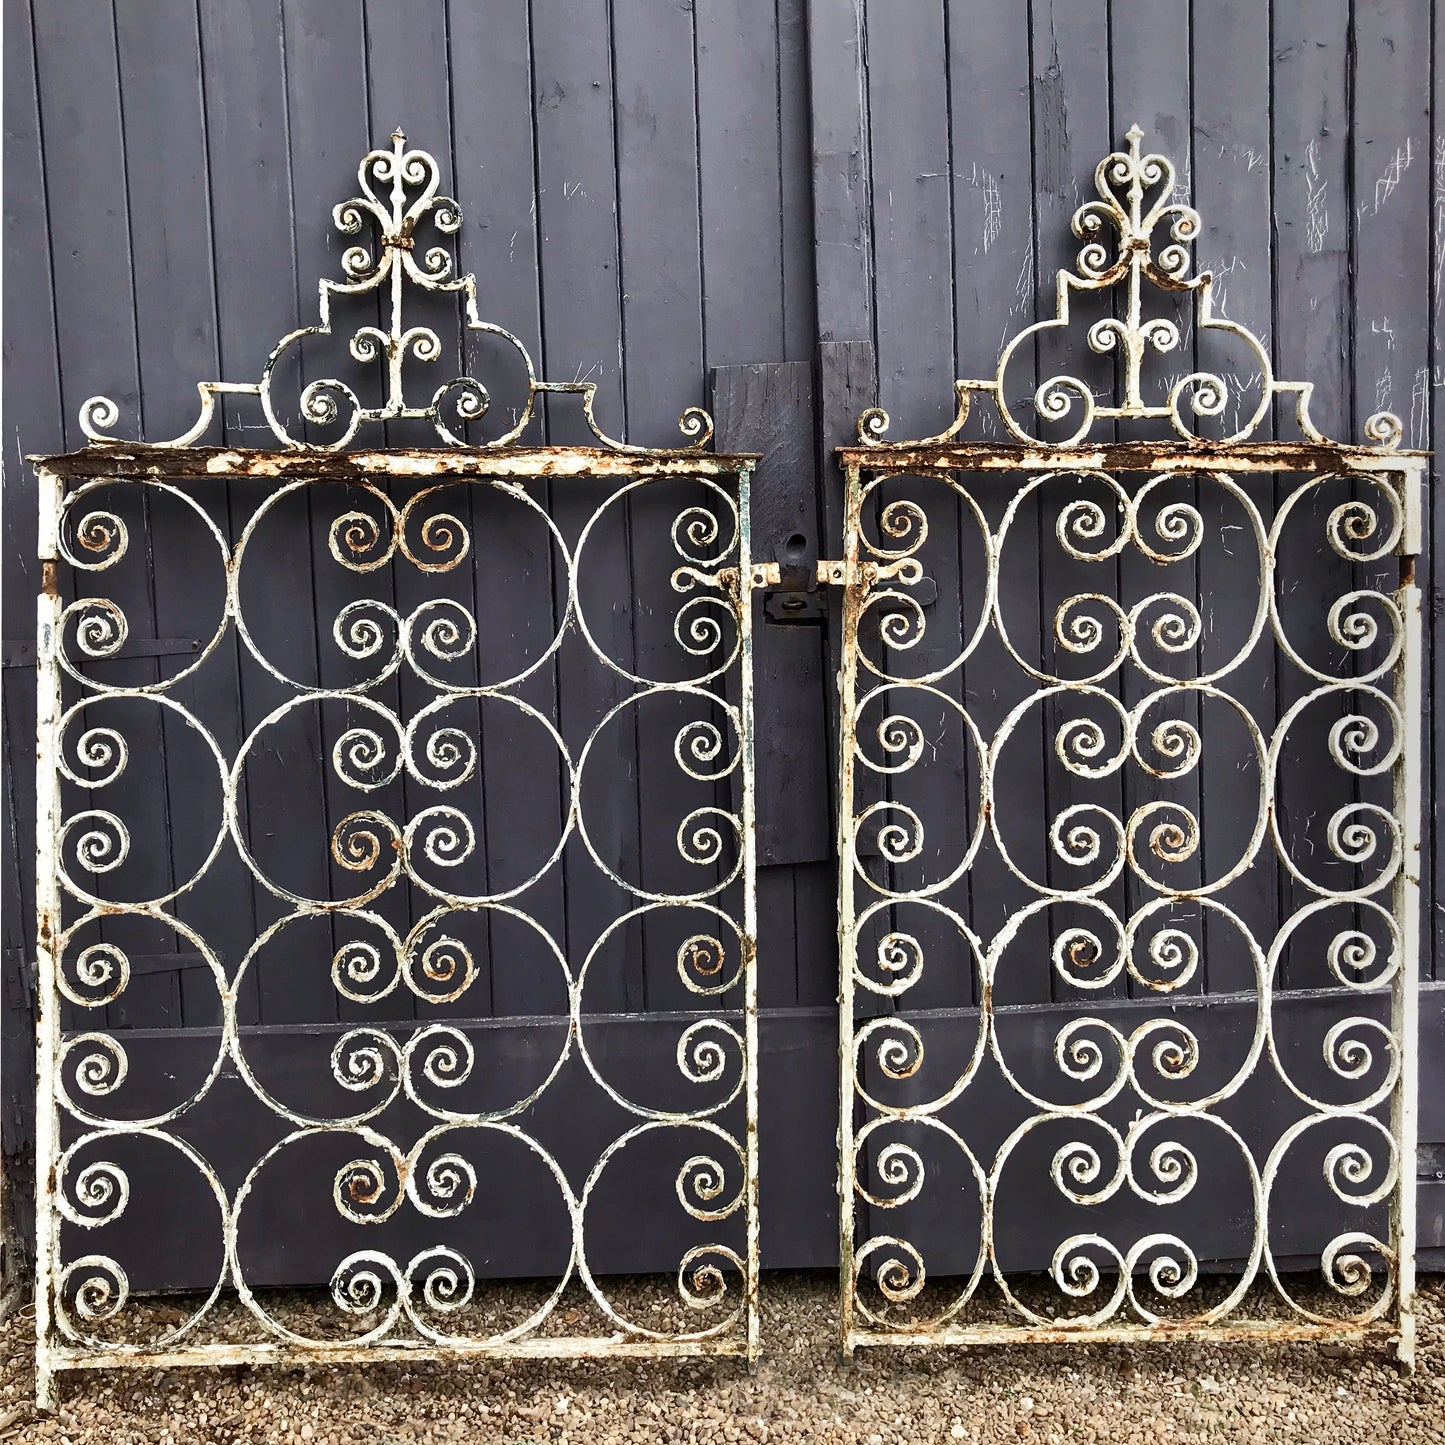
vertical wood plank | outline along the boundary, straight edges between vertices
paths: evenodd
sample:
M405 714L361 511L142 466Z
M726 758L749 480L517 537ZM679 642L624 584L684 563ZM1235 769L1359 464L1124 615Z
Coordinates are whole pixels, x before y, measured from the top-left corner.
M51 212L56 310L64 413L74 419L83 400L100 392L114 397L128 425L143 434L146 422L141 403L127 163L115 27L109 15L98 21L89 6L63 3L40 7L34 21L47 196ZM146 850L131 867L149 866L157 878L169 867L168 793L149 771L132 764L107 789L99 805L115 813ZM113 494L138 542L107 580L106 592L125 613L132 637L156 636L148 548L143 548L145 507L142 498ZM120 1027L166 1026L180 1023L180 982L174 973L135 978L122 996L106 1009L107 1022ZM134 756L164 756L158 708L152 717L132 723L128 739ZM156 680L154 662L136 660L109 663L110 680L141 685ZM66 442L78 440L78 424L66 421ZM159 952L166 946L159 928L148 932ZM103 230L96 226L98 216L108 217Z
M542 374L562 379L583 378L597 382L596 415L603 429L621 436L625 419L620 351L621 331L611 26L608 6L597 0L532 0L532 30L542 301ZM608 865L625 872L630 863L624 854L637 830L636 764L623 729L614 727L593 751L582 785L591 841ZM600 875L582 849L569 846L566 864L568 956L581 958L617 911L618 891ZM628 691L621 681L573 653L559 662L559 696L563 719L598 719ZM601 975L588 987L588 1011L630 1011L644 1006L641 957L628 956L625 976ZM593 549L583 560L594 596L626 598L634 594L629 558L619 549ZM588 620L597 644L626 666L633 655L628 610L614 607ZM595 501L584 483L556 483L552 510L568 539L577 538ZM581 444L591 440L572 397L548 408L547 439L554 444ZM559 619L566 605L562 590L553 606Z
M868 152L862 0L808 0L808 20L812 141L813 224L817 286L817 327L820 342L873 340L872 225Z
M524 5L491 15L472 5L453 4L450 11L453 146L457 163L456 188L465 219L460 235L463 268L476 272L480 314L518 336L535 357L542 331L534 155L535 136L529 12ZM557 597L565 593L566 580L556 550L540 548L540 528L496 497L483 493L475 515L473 555L477 612L491 639L487 667L492 676L502 676L512 660L535 657L555 629ZM541 832L559 833L571 799L559 767L549 778L516 766L535 730L507 707L489 710L481 746L487 856L496 877L517 878L528 858L535 858ZM496 948L502 938L492 937L491 1006L494 1015L545 1013L555 1007L554 969ZM498 417L489 435L515 424L525 397L523 366L511 348L473 339L467 347L468 372L486 379ZM563 947L567 939L562 868L556 867L519 901ZM537 704L550 716L559 716L555 667L546 667L537 680ZM538 490L538 502L547 506L556 488ZM477 1005L463 1001L457 1006L473 1013Z
M813 362L817 336L811 172L811 131L809 109L809 39L807 27L807 0L777 0L777 20L779 144L779 186L782 222L782 293L784 320L784 358L793 361Z
M948 29L942 3L901 7L870 5L865 8L868 65L867 94L873 209L875 343L881 404L889 411L894 436L933 435L949 423L954 412L955 339L953 329L953 150L949 119ZM927 731L937 750L930 777L920 771L887 779L886 796L918 815L924 832L918 863L894 868L893 887L908 886L914 879L947 876L965 852L972 821L968 810L941 804L966 790L965 728L953 710L902 694L890 699ZM897 675L909 676L946 667L962 647L957 601L961 591L960 516L950 491L936 482L887 481L877 501L910 500L927 516L932 533L919 558L940 599L925 606L923 635L907 650L889 653ZM971 1002L971 980L966 970L926 969L908 1001L917 1008ZM957 669L940 682L941 691L962 704L963 676ZM876 727L881 714L860 720L860 727ZM877 521L864 524L877 540Z
M384 147L391 132L398 127L408 135L408 145L430 152L438 161L440 193L455 195L456 185L451 110L453 83L448 0L416 0L405 5L365 5L365 90L372 129L371 144ZM462 369L461 315L455 296L409 287L406 299L408 323L429 325L440 338L440 355L432 365L409 364L405 371L410 387L423 396ZM425 574L398 555L388 569L396 607L404 617L437 593L439 578ZM490 510L470 487L451 488L434 509L456 511L476 538ZM380 911L406 929L431 908L433 900L411 888L391 891ZM403 717L413 717L433 697L433 690L403 667L392 690ZM396 420L385 424L387 444L434 446L438 437L428 422ZM439 799L414 778L403 777L394 789L401 817L412 818ZM465 1012L491 1013L492 983L487 967L478 960L482 973L461 1003ZM446 593L478 613L480 606L469 575L451 574L445 580ZM462 805L472 817L488 813L485 769L478 788ZM484 818L481 845L471 865L480 873L495 868ZM428 1020L436 1015L435 1006L417 1000L414 1016ZM480 756L496 750L483 722ZM394 498L404 498L412 489L397 489ZM479 617L479 631L486 636L487 622Z
M631 0L614 0L612 9L621 330L616 344L624 375L626 436L665 446L677 437L677 420L685 408L703 400L704 348L699 190L702 155L698 114L703 102L697 70L702 17L690 7L657 7ZM673 831L687 809L677 802L683 779L673 752L681 719L707 716L705 704L670 707L662 700L638 703L627 722L637 794L637 855L631 866L647 887L669 893L667 849L654 843ZM709 503L703 490L662 484L635 489L625 505L625 542L631 558L634 652L643 675L665 675L639 660L660 657L648 639L660 636L681 603L667 581L679 559L670 532L680 507ZM645 918L641 925L644 998L649 1009L687 1009L695 1004L678 975L676 955L659 940L669 927L663 918ZM712 790L726 807L726 783Z
M1110 102L1110 48L1113 36L1108 5L1100 0L1064 7L1032 4L1032 135L1038 283L1035 314L1040 320L1055 315L1055 273L1075 267L1077 243L1070 230L1072 213L1089 192L1094 166L1117 145ZM1106 565L1073 561L1060 547L1055 530L1065 493L1057 483L1040 489L1037 502L1040 593L1038 652L1050 668L1069 664L1054 638L1054 611L1063 599L1081 591L1114 591L1118 572ZM1044 776L1043 828L1076 803L1095 802L1120 815L1124 798L1117 777L1102 785L1084 784L1057 763L1053 749L1057 730L1072 712L1056 705L1038 708L1041 734L1036 745L1021 727L1013 743L1013 767L1037 767ZM1110 394L1114 385L1113 367L1092 353L1085 340L1089 311L1076 309L1067 336L1039 344L1038 380L1060 372L1078 377L1098 393ZM1056 981L1044 958L1037 967L1004 971L998 1003L1046 1002L1054 995ZM1073 868L1050 851L1044 866L1051 886L1070 886ZM1025 813L1014 813L1014 831L1005 838L1025 847L1030 833L1042 831ZM1004 380L1013 405L1022 402L1029 376L1020 373ZM1106 894L1117 907L1123 907L1123 890L1117 887ZM1010 539L1014 549L1029 544L1026 532ZM1017 550L1002 563L1005 568L1018 562Z
M1249 328L1271 345L1272 259L1270 92L1270 23L1266 10L1207 6L1193 9L1193 191L1205 230L1196 246L1197 268L1213 272L1215 312ZM1224 499L1216 487L1204 483L1198 489L1206 536L1199 560L1199 598L1207 630L1220 629L1222 657L1248 634L1258 583L1259 553L1238 505ZM1259 767L1253 750L1230 718L1209 713L1222 725L1201 759L1200 776L1205 824L1203 851L1205 877L1215 877L1243 854L1256 820ZM1253 971L1235 929L1207 913L1204 922L1203 983L1206 991L1229 992L1253 988ZM1230 904L1260 937L1271 937L1277 925L1277 876L1266 855L1230 889ZM1230 689L1264 725L1274 719L1276 702L1274 657L1259 649L1231 676ZM1247 415L1256 392L1239 372L1250 363L1235 345L1216 348L1199 336L1196 351L1201 366L1224 373L1234 399L1228 418ZM1272 508L1271 481L1263 476L1245 487L1268 521ZM1266 417L1259 434L1272 435L1271 418Z
M1392 410L1404 422L1403 446L1427 446L1430 433L1430 313L1415 300L1427 296L1430 288L1430 206L1432 181L1431 88L1431 17L1425 5L1402 5L1390 0L1357 0L1352 12L1354 66L1351 117L1354 214L1351 267L1353 282L1353 434L1361 438L1369 414ZM1391 799L1365 788L1362 795L1374 802ZM1421 951L1423 976L1430 977L1430 956ZM1356 569L1377 576L1381 568ZM1431 906L1427 887L1422 904Z
M1273 145L1275 249L1274 367L1280 377L1306 379L1314 383L1311 412L1315 425L1329 437L1351 436L1352 384L1348 363L1352 334L1349 273L1353 185L1348 162L1350 144L1348 107L1349 5L1346 0L1326 0L1305 12L1284 0L1273 5ZM1319 580L1311 597L1337 597L1350 588L1350 569L1322 544L1324 516L1317 507L1309 516L1297 515L1293 526L1300 535L1293 556L1308 556ZM1318 806L1305 769L1287 765L1276 787L1275 803L1284 837L1299 836ZM1304 655L1318 659L1332 655L1323 609L1311 603L1289 606L1281 608L1293 643ZM1292 731L1294 758L1327 758L1327 718L1317 708ZM1307 684L1299 669L1281 660L1277 669L1278 707L1285 709L1302 696ZM1280 911L1286 916L1310 899L1281 872ZM1286 962L1277 981L1288 986L1299 973ZM1296 435L1291 418L1279 416L1282 437Z
M315 275L297 283L290 161L287 144L288 108L283 14L280 4L233 4L201 0L200 31L217 301L220 377L255 380L275 342L315 312ZM298 856L288 861L301 892L326 888L325 850L300 843L321 836L326 817L321 775L314 762L322 754L319 727L307 726L276 755L264 750L247 768L245 823L251 838L295 838ZM243 604L256 635L297 655L315 657L315 618L266 585L259 568L243 584ZM257 976L259 1022L272 1023L333 1017L329 978L293 980L290 969ZM293 578L303 597L310 593L312 548L304 500L285 505L267 531L263 568ZM241 669L242 733L247 733L290 693L247 657ZM267 446L275 440L254 402L244 398L223 408L222 440L233 445ZM232 528L241 526L267 493L263 483L232 485ZM255 905L264 924L280 913L275 900L257 887Z
M693 7L697 26L698 161L702 223L703 276L706 296L707 360L713 366L779 360L784 356L783 283L783 219L779 186L780 172L778 38L774 0L718 0Z
M220 376L198 21L194 12L179 18L151 5L119 9L118 51L131 216L145 218L144 240L133 255L139 371L148 434L163 438L183 433L195 420L196 380ZM224 582L215 550L198 548L199 530L174 503L162 497L153 504L151 546L156 631L158 636L208 638L218 624L224 602ZM203 883L177 902L176 912L235 965L234 944L255 934L250 879L227 848ZM234 757L241 740L239 649L234 636L225 640L204 668L172 692L212 732L226 757ZM179 805L169 809L172 874L183 878L209 848L219 810L219 779L204 785L213 805L207 810ZM182 1020L190 1026L219 1023L220 1005L209 969L181 974ZM183 727L174 719L164 720L165 786L176 803L195 794ZM224 537L230 530L229 487L198 488L195 498ZM248 975L237 1003L243 1019L256 1014L255 977ZM162 946L189 949L191 944L167 938Z
M340 280L342 246L352 240L335 229L333 207L356 192L356 165L365 151L390 144L371 123L367 101L367 36L362 5L311 0L282 0L290 207L296 270L297 325L315 324L320 280ZM360 593L397 606L393 568L367 575L362 586L330 555L328 534L332 520L361 497L320 487L296 499L296 517L308 536L311 617L294 623L295 654L317 686L346 687L355 672L335 646L331 630L339 612ZM412 1017L412 995L405 989L393 993L382 1010L347 1000L333 989L326 961L312 955L303 969L286 967L285 950L272 948L261 955L268 993L286 991L284 1005L298 1022L318 1019L371 1020L393 1013ZM377 297L333 300L333 336L310 339L301 349L299 383L336 375L354 385L367 405L380 396L381 368L352 364L346 354L347 340L360 325L382 320ZM333 705L311 709L304 728L320 742L316 783L322 805L321 832L306 839L311 849L357 806L378 807L404 819L403 788L396 784L365 800L347 788L331 764L331 750L349 722L363 721ZM332 920L329 930L308 926L296 934L310 946L327 934L333 950L358 936L355 924L343 917ZM375 909L404 935L409 921L403 889L393 888L376 901ZM355 890L354 879L329 858L325 861L326 897L344 897ZM397 709L400 688L394 680L375 690L378 701ZM365 233L354 240L372 246L374 237ZM381 442L378 430L368 427L372 441ZM311 439L327 440L320 430Z
M1110 23L1112 144L1120 147L1131 124L1144 129L1143 151L1165 154L1176 168L1176 195L1190 201L1193 195L1191 108L1192 0L1169 0L1151 5L1147 0L1112 0ZM1204 836L1210 826L1198 768L1181 778L1157 786L1138 767L1128 766L1121 775L1124 818L1156 799L1175 803L1199 821L1200 835L1194 856L1179 866L1159 869L1169 880L1187 888L1203 882ZM1169 590L1197 605L1201 602L1198 556L1172 565L1163 571L1131 546L1119 557L1120 601L1127 608L1157 590ZM1163 374L1192 372L1197 352L1192 297L1185 296L1179 309L1180 347L1168 364L1155 365L1145 384L1152 399L1163 393ZM1127 707L1134 706L1156 686L1136 669L1126 666L1120 679L1121 697ZM1156 896L1155 891L1129 876L1124 891L1130 914ZM1167 497L1200 504L1198 484L1171 488ZM1189 700L1174 704L1196 730L1200 725L1199 707ZM1159 313L1169 314L1171 297L1158 292L1145 303ZM1120 479L1133 494L1148 478L1137 475ZM1183 666L1197 668L1204 653L1197 649ZM1157 708L1147 718L1152 727L1167 715ZM1148 996L1148 989L1131 981L1129 993ZM1120 435L1139 435L1140 428L1120 426ZM1161 49L1158 36L1168 35L1170 43Z
M893 434L903 439L936 433L952 419L954 370L952 232L952 151L948 112L948 69L943 6L930 4L866 7L868 43L867 93L873 209L875 327L880 403L891 413Z
M1000 7L978 0L949 8L949 86L953 163L951 182L955 218L953 252L956 373L963 378L992 377L1005 342L1034 320L1037 288L1031 122L1030 24L1028 6ZM1003 756L998 792L1011 830L1011 853L1035 879L1047 876L1046 842L1039 828L1019 830L1018 819L1044 817L1044 775L1023 737ZM1031 689L1030 681L999 647L985 643L963 671L966 704L986 739ZM1040 635L1040 559L1031 528L1011 543L998 583L998 605L1011 632L1030 639ZM984 938L995 932L1022 894L992 843L985 843L967 880L969 908ZM959 634L971 634L985 606L987 570L978 529L960 510ZM992 527L997 527L1012 489L1008 477L959 478L978 499ZM1001 441L1004 433L991 402L981 401L970 423L971 435ZM964 775L968 798L976 796L980 768L970 749ZM1029 741L1039 747L1037 723Z

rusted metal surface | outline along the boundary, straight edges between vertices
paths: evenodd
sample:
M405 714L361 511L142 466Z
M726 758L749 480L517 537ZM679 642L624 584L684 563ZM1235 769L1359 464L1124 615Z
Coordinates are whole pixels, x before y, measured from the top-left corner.
M33 463L68 478L114 478L122 480L195 481L199 479L251 478L321 482L361 483L377 477L402 480L434 477L522 479L730 476L740 463L757 461L749 454L723 455L685 449L622 453L587 447L513 447L501 452L484 448L467 451L403 449L341 453L284 452L225 448L143 448L133 444L105 443L74 453L29 458Z
M1216 315L1209 272L1189 273L1199 216L1176 199L1172 165L1141 150L1138 128L1096 170L1098 196L1075 212L1078 270L1058 273L1055 314L1006 343L993 379L957 382L953 424L922 441L886 442L886 413L864 413L857 446L839 452L847 483L844 558L819 564L819 580L843 586L839 824L841 1337L845 1354L864 1344L1394 1338L1400 1361L1413 1361L1420 767L1420 593L1414 584L1424 453L1400 451L1397 418L1371 417L1368 448L1329 443L1309 419L1310 384L1277 381L1266 346L1239 324ZM1213 521L1222 515L1259 563L1245 634L1222 643L1188 589L1154 590L1155 568L1192 567ZM1169 997L1204 967L1205 920L1253 972L1254 1032L1235 1056L1170 1008ZM1086 330L1091 349L1118 357L1118 401L1101 400L1083 380L1055 374L1035 389L1031 424L1006 373L1032 342L1069 325L1071 303L1099 292L1106 314ZM1338 1309L1313 1310L1294 1298L1276 1259L1278 1230L1300 1207L1299 1160L1322 1158L1311 1174L1348 1218L1318 1259ZM1236 856L1204 855L1201 765L1221 709L1244 734L1244 771L1229 787L1256 793L1254 823ZM1010 738L1037 728L1073 802L1044 819L1040 846L1020 851L999 771ZM1314 930L1339 1016L1309 1052L1276 1037L1272 1007L1286 953ZM1010 969L1046 955L1065 1022L1052 1039L1052 1061L1026 1075L996 991ZM1193 302L1193 335L1220 332L1246 347L1260 395L1241 405L1220 374L1150 377L1145 358L1193 345L1161 305ZM998 1244L1018 1190L1043 1192L1069 1222L1037 1293L1012 1274ZM909 594L930 563L932 545L982 559L981 600L942 646L923 642L943 622ZM1028 553L1056 539L1073 593L1040 606L1038 655L1005 602L1009 542ZM1277 802L1282 766L1311 745L1339 783L1316 857ZM1211 1286L1186 1235L1209 1202L1248 1216L1246 1262L1238 1277ZM962 1276L937 1281L907 1231L909 1218L956 1220L975 1262ZM1298 560L1302 541L1335 569L1313 644L1300 641L1282 598L1320 582ZM1229 887L1262 869L1290 900L1279 926L1261 937ZM1294 1122L1258 1141L1238 1111L1261 1081L1289 1096ZM939 1023L910 991L971 974L977 1006ZM1283 680L1271 715L1254 717L1240 676L1265 660ZM1087 999L1128 987L1143 1022L1123 1029L1090 1012ZM989 398L1009 443L963 440L974 395ZM1003 1080L1021 1122L996 1124L970 1102ZM1300 440L1270 442L1254 434L1282 400ZM998 926L982 922L1005 874L1021 898ZM1358 1013L1360 992L1390 991L1387 1026ZM1229 1181L1208 1178L1204 1148L1239 1161ZM1112 439L1135 422L1173 433L1164 439ZM966 754L927 773L949 734ZM1010 679L963 669L1001 654ZM1241 407L1212 439L1195 427ZM1389 1206L1383 1238L1365 1225Z
M419 227L455 232L461 214L437 192L437 164L398 135L361 163L362 195L334 212L343 233L376 228L376 250L356 244L341 258L346 281L320 283L321 321L281 340L256 384L203 383L201 418L185 436L157 445L111 440L116 407L92 398L81 419L94 444L82 453L38 459L43 589L38 600L38 885L37 1400L51 1405L57 1369L507 1356L758 1355L757 1013L751 594L770 574L750 561L749 458L624 446L602 434L592 415L592 383L543 383L517 338L478 319L473 276L455 276L445 248L416 249ZM545 532L560 580L559 615L540 619L552 638L517 676L487 682L481 659L488 619L440 592L406 611L384 597L360 596L317 625L338 647L346 685L292 673L247 625L243 580L267 581L263 526L286 497L303 500L349 588L396 570L440 580L475 551L468 506L508 508ZM413 993L420 1022L350 1026L335 1044L326 1085L344 1091L330 1114L286 1104L257 1072L236 1007L243 979L271 938L315 918L335 929L330 982L353 1005ZM169 927L202 959L219 1004L220 1044L203 1081L169 1109L136 1119L119 1103L130 1062L123 1032L100 1026L62 1033L61 1004L98 1019L131 983L130 957L96 926L129 917ZM426 1022L425 1007L463 999L478 970L460 924L478 916L523 924L565 995L557 1056L543 1078L500 1106L477 1108L444 1093L497 1066L451 1021ZM336 1262L328 1333L310 1337L274 1314L248 1280L240 1234L248 1199L279 1169L296 1192L365 1227L407 1209L437 1223L437 1243L408 1259L364 1248ZM444 798L398 818L364 800L319 840L331 893L289 885L258 858L244 803L248 765L287 719L323 704L342 706L350 723L315 764L338 790L375 791L401 781ZM589 1050L587 973L610 939L641 919L664 930L683 917L691 921L675 970L700 1012L682 1029L666 1097L698 1100L669 1108L628 1096ZM582 777L599 735L615 720L660 697L684 712L666 762L710 796L648 853L690 880L680 892L627 875L591 841ZM214 549L224 593L218 620L194 653L147 685L101 681L132 625L104 584L116 564L147 565L149 536L134 535L137 498L178 509ZM570 1231L570 1256L544 1303L527 1319L481 1330L468 1312L483 1288L464 1246L470 1207L509 1182L467 1156L484 1139L506 1139L551 1176ZM629 1146L667 1130L687 1158L657 1185L697 1227L657 1320L625 1316L589 1263L586 1210L607 1170L626 1171ZM125 1142L155 1145L213 1201L221 1265L208 1298L180 1323L148 1324L105 1231L165 1181L134 1177L114 1153ZM199 741L207 758L178 809L219 797L220 828L183 876L143 898L112 896L106 880L138 844L104 792L124 775L164 770L105 709L119 702ZM484 701L513 711L554 745L564 813L553 852L523 881L462 887L485 848L474 788L482 740L465 721ZM687 489L671 524L671 652L658 677L608 650L577 575L590 541L653 486ZM437 360L437 334L402 319L410 290L455 293L467 328L513 344L525 364L528 394L521 418L500 437L466 448L458 428L487 412L486 387L464 376L409 402L403 363ZM306 444L278 414L276 363L301 338L330 334L333 301L373 293L387 300L388 327L360 326L348 345L354 360L381 366L385 395L371 407L344 381L312 381L299 397L305 423L338 430L326 443ZM529 1112L570 1062L626 1120L579 1186L532 1128ZM229 1185L184 1135L224 1070L276 1117L281 1138ZM232 647L282 687L287 697L229 751L186 702L210 658ZM568 647L617 680L623 696L568 745L556 719L523 696L526 682ZM624 900L600 938L566 945L533 910L567 846ZM186 898L223 856L241 861L272 909L252 939L206 939L184 920ZM256 397L285 451L195 448L223 395ZM575 393L603 449L519 446L540 394ZM361 427L401 417L432 423L446 449L340 453ZM232 477L274 482L226 532L203 504L207 488ZM564 537L543 482L583 478L584 518ZM292 1163L316 1139L342 1139L354 1157L331 1177ZM222 1296L239 1298L254 1340L207 1336ZM569 1286L590 1300L596 1333L569 1331L557 1308ZM424 1119L416 1139L391 1138L386 1111L399 1100ZM378 910L404 893L417 904L409 932ZM681 424L702 445L712 424L696 409Z
M1067 470L1154 471L1209 469L1212 463L1232 472L1329 471L1346 464L1352 471L1365 473L1398 471L1402 459L1420 461L1430 454L1406 449L1281 441L1247 441L1225 445L1210 440L1107 441L1094 446L1037 447L960 442L945 445L889 443L886 452L890 468L907 472L916 462L934 469L944 465L968 471L1034 472ZM842 465L876 466L879 448L875 445L838 449Z

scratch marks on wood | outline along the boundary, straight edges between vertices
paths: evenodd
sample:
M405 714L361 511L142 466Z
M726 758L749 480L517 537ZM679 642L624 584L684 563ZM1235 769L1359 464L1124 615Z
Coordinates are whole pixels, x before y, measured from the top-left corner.
M1382 206L1397 188L1405 172L1410 166L1414 158L1412 139L1407 137L1402 148L1398 148L1383 174L1375 182L1372 214L1378 215Z
M1035 279L1035 246L1033 236L1029 236L1016 282L1014 298L1009 305L1000 342L1000 350L1006 344L1016 327L1017 318L1032 317L1034 309L1036 288Z
M1439 315L1442 299L1442 282L1445 278L1445 243L1445 136L1436 137L1434 145L1433 171L1432 237L1434 246L1435 266L1433 281L1433 304L1435 315Z
M983 207L982 249L986 254L997 240L1002 228L1002 209L1000 188L996 176L974 162L970 173L969 184L982 191Z
M1326 197L1328 182L1320 177L1318 140L1312 139L1306 149L1305 179L1307 188L1306 243L1309 254L1316 255L1322 253L1329 226L1329 219L1326 207Z
M974 247L972 254L987 253L997 241L1002 229L1002 206L1001 191L997 177L975 161L968 172L926 171L918 174L918 182L944 178L957 179L982 192L983 210L980 244ZM889 190L889 206L891 214L892 194Z
M1241 272L1247 269L1242 257L1235 255L1226 261L1222 260L1206 267L1215 280L1212 291L1214 314L1220 317L1228 319L1228 279L1237 272Z
M1430 374L1429 368L1422 366L1416 369L1412 388L1408 424L1409 446L1421 450L1429 444L1429 431Z

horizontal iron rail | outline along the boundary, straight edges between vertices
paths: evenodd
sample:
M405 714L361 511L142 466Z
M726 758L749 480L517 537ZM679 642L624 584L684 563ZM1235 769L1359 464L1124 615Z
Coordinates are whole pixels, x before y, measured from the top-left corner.
M1365 472L1426 471L1430 452L1328 443L1277 441L1223 444L1165 439L1100 444L1095 446L1056 448L984 443L955 443L944 445L885 444L838 448L836 454L843 467L855 466L872 471L940 470L1057 472L1083 468L1106 471L1163 471L1201 468L1234 472L1327 471L1343 468Z
M871 1346L1060 1344L1235 1343L1257 1343L1299 1341L1350 1342L1391 1338L1398 1334L1398 1326L1384 1320L1365 1325L1345 1323L1326 1325L1277 1321L1237 1321L1226 1326L1199 1326L1184 1322L1153 1327L1084 1325L1058 1329L997 1324L925 1333L898 1331L857 1331L851 1337L852 1346Z
M554 1336L514 1340L498 1345L463 1343L442 1346L429 1341L383 1345L308 1348L291 1344L215 1344L173 1351L148 1352L119 1347L108 1351L88 1352L57 1348L49 1352L55 1368L77 1370L123 1368L225 1367L268 1364L295 1367L300 1363L350 1364L355 1363L441 1362L471 1358L572 1358L747 1357L747 1342L733 1339L691 1340L629 1340L618 1337Z
M300 450L271 450L206 447L174 448L97 444L75 452L27 457L32 464L59 477L117 479L284 478L355 483L387 478L508 477L648 478L666 476L700 477L731 476L757 462L755 454L723 454L684 450L640 454L585 447L510 448L502 452L477 449L400 449L335 453Z

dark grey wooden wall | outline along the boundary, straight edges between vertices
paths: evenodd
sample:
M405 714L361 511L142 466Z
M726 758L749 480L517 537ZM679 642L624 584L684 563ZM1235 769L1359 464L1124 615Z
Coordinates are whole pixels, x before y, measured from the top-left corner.
M23 1181L31 1131L30 1020L33 687L23 646L33 635L34 484L23 455L79 445L78 405L103 391L156 437L189 423L198 378L253 379L274 340L313 313L316 280L338 266L330 206L351 193L358 156L398 124L439 159L465 214L461 261L478 275L483 313L522 336L549 375L594 377L604 427L664 444L682 407L711 398L724 445L767 450L756 506L760 553L801 561L837 548L839 477L826 458L861 408L881 398L901 435L932 431L950 410L953 376L990 374L1001 340L1036 316L1038 283L1072 255L1067 218L1086 193L1094 164L1136 119L1178 162L1206 224L1199 255L1222 275L1227 311L1268 337L1279 375L1314 379L1318 421L1345 437L1381 406L1401 413L1410 445L1445 446L1433 402L1445 377L1439 321L1445 244L1445 152L1432 63L1445 9L1422 0L1018 0L526 0L486 6L449 0L116 0L5 0L4 548L5 728L3 1123L5 1155ZM762 965L765 1157L803 1160L764 1189L767 1261L823 1264L831 1251L833 917L825 629L766 627L759 645ZM132 989L131 1028L190 1024L186 977L161 963ZM1426 908L1430 978L1445 940L1445 861L1432 837ZM1445 1140L1445 1066L1436 1037L1426 1077L1426 1136ZM156 587L155 636L186 636L184 580ZM1423 1209L1424 1243L1445 1245L1445 1199ZM768 1067L817 1082L817 1090L768 1092ZM242 446L268 440L236 412L225 437ZM290 1016L280 996L255 1000L259 1022ZM157 802L152 837L180 849Z

